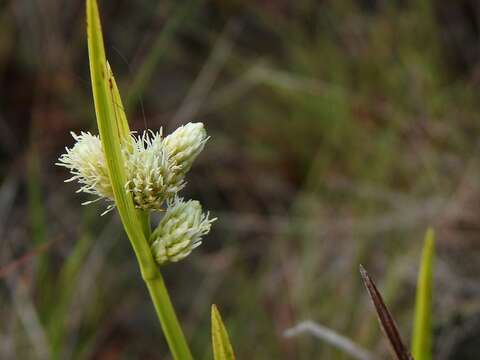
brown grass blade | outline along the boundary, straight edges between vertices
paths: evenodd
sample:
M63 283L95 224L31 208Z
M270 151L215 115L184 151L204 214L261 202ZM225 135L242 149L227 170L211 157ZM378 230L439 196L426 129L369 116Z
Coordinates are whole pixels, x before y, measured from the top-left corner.
M376 310L378 319L380 323L381 327L391 346L391 349L397 360L413 360L412 356L402 340L395 322L383 299L374 282L370 277L364 267L360 264L360 273L365 286L374 305Z

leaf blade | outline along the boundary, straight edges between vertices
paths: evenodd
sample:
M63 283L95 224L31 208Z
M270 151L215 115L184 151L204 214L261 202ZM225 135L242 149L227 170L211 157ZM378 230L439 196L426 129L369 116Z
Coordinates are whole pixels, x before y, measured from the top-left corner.
M418 360L432 360L432 322L431 318L432 310L433 267L433 263L435 254L435 235L433 229L429 228L425 235L424 245L421 258L420 269L418 276L415 311L412 340L412 348L413 356Z
M219 312L216 306L212 304L211 313L212 337L212 344L213 350L214 360L235 360L235 357L233 349L229 339L229 336L223 322Z
M130 141L130 133L131 133L126 115L125 110L120 94L113 72L110 65L107 60L107 69L108 75L111 80L111 90L113 101L113 105L118 115L118 122L119 134L122 141Z
M141 267L142 277L147 278L154 278L158 275L145 234L139 212L134 205L131 195L124 190L127 179L121 148L121 135L129 131L123 107L116 107L115 103L121 104L120 95L106 58L98 7L97 0L86 0L87 22L87 34L90 70L97 123L107 163L108 171L114 194L116 206L127 234L131 242Z

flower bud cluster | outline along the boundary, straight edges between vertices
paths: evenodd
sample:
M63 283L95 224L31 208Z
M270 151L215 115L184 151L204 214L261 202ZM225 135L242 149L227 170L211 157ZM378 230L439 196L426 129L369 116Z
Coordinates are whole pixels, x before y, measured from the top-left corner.
M150 240L154 257L159 264L178 261L184 258L195 248L201 244L201 237L209 232L212 221L208 216L202 213L202 207L198 201L184 201L176 195L185 185L185 175L190 169L194 161L203 149L208 138L202 123L187 123L163 139L161 132L145 132L139 136L132 135L131 141L126 143L122 148L127 180L124 189L131 194L135 207L143 210L160 211L167 210ZM105 154L99 137L82 131L80 135L72 134L77 143L61 155L57 164L70 170L72 177L66 181L77 181L81 186L78 191L96 195L98 199L87 202L87 204L102 198L114 202L114 195L108 171Z
M167 262L176 262L183 259L190 254L192 250L201 245L201 238L210 231L211 223L217 219L209 219L209 214L203 214L201 204L197 201L191 200L184 202L183 199L177 197L170 202L165 214L157 228L152 234L150 240L154 257L158 264L163 264Z
M126 162L128 180L125 186L127 191L131 193L136 207L145 210L160 210L165 200L170 199L185 186L184 175L180 176L179 171L180 166L170 154L162 138L161 133L151 133L145 132L142 136L134 137L133 146L129 149L124 151L124 155Z
M181 126L173 133L164 139L164 144L166 149L178 167L177 172L178 176L184 176L190 169L195 159L203 149L205 144L208 139L207 135L202 123L188 123L187 125Z

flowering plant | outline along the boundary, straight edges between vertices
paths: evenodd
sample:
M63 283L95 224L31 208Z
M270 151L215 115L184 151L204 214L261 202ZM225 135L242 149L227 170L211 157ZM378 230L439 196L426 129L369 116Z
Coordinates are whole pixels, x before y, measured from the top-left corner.
M203 123L191 123L181 126L170 135L163 137L161 132L146 131L138 136L130 130L118 88L111 69L106 59L98 8L96 0L86 0L87 31L91 79L99 136L87 132L71 133L76 143L59 157L57 164L70 170L72 176L66 182L77 181L80 185L78 192L83 192L97 197L84 203L88 204L103 199L109 203L106 212L116 209L135 253L142 277L146 284L172 355L174 359L192 359L191 353L169 297L159 266L184 259L201 243L201 238L209 232L213 221L203 210L199 202L192 200L185 201L177 194L185 187L185 177L195 159L203 149L208 139ZM217 309L212 306L212 338L215 358L233 358L233 353ZM163 217L154 231L151 230L150 215L152 211L163 212Z
M125 191L131 194L136 208L146 211L166 211L162 220L149 239L154 257L158 264L178 261L190 254L192 250L201 244L201 238L209 232L212 222L217 219L209 219L209 214L203 214L200 203L192 200L185 202L176 195L185 185L185 176L208 139L202 123L188 123L163 139L161 131L156 133L146 131L140 136L130 135L128 141L124 140L121 144L127 178L125 185ZM60 156L58 165L69 169L72 175L66 182L77 181L81 186L78 191L94 195L98 198L82 203L86 205L104 198L110 203L105 213L114 208L115 198L107 167L106 157L99 137L87 132L83 132L78 135L71 133L76 141L75 145Z

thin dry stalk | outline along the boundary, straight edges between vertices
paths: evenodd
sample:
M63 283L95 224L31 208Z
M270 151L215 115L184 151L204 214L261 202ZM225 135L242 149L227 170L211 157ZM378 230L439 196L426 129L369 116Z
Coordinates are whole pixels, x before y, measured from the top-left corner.
M403 341L401 337L395 322L382 297L375 284L368 274L364 267L360 264L360 272L362 279L376 310L379 322L383 331L389 342L393 354L397 360L413 360L413 358Z
M301 334L306 333L313 335L315 337L320 339L341 350L357 360L375 360L376 358L372 353L364 349L346 337L322 325L309 320L302 322L284 332L284 337L295 337Z

